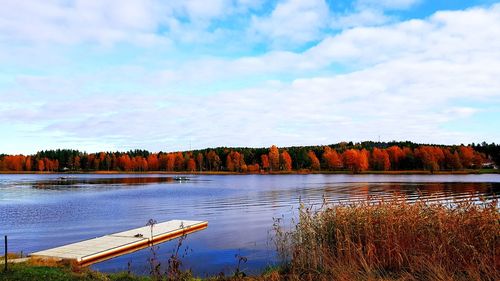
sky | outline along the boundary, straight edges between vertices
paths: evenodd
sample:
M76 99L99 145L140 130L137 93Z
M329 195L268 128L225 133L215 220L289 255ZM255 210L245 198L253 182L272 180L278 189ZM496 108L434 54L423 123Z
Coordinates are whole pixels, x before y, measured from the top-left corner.
M254 147L331 144L343 141L412 141L422 143L456 144L500 141L500 2L475 0L284 0L280 1L244 0L192 0L180 1L146 0L1 0L0 19L0 153L29 154L48 149L67 148L90 152L141 149L153 151L174 151L223 146Z

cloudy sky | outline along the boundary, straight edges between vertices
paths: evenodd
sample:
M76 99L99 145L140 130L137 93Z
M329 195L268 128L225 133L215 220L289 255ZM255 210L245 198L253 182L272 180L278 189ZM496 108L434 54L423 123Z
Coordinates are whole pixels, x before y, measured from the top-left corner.
M42 149L71 148L89 151L143 149L169 151L221 146L249 146L329 144L344 141L383 140L409 140L418 142L451 144L500 141L500 3L483 0L293 0L271 1L234 0L189 0L185 1L149 0L1 0L0 16L0 153L32 153Z

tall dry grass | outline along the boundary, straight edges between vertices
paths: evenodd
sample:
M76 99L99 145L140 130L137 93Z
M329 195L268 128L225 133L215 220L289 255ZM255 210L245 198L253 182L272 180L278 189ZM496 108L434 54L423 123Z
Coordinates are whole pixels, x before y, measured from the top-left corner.
M276 233L277 245L280 256L289 259L285 270L280 279L297 280L500 280L500 213L496 202L475 201L471 199L466 201L452 204L439 203L421 200L410 203L403 197L395 196L391 199L366 201L324 206L317 210L304 207L300 209L299 221L293 231L285 232L277 226Z

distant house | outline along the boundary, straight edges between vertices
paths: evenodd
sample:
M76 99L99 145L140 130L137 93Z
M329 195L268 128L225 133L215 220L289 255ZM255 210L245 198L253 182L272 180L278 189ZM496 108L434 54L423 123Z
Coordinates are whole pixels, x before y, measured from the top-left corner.
M483 163L482 166L483 169L498 169L498 166L493 162L485 162L487 163Z

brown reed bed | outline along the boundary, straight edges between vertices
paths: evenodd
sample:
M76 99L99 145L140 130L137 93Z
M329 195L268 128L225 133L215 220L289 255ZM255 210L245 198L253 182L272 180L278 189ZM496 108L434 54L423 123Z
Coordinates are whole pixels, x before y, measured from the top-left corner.
M318 209L301 207L299 217L299 221L291 232L285 232L277 224L276 231L276 243L279 254L286 261L278 278L275 274L263 279L286 280L500 280L500 215L497 202L478 201L473 199L453 203L433 202L421 199L410 203L403 197L395 196L390 199L370 200L330 205L325 205Z

